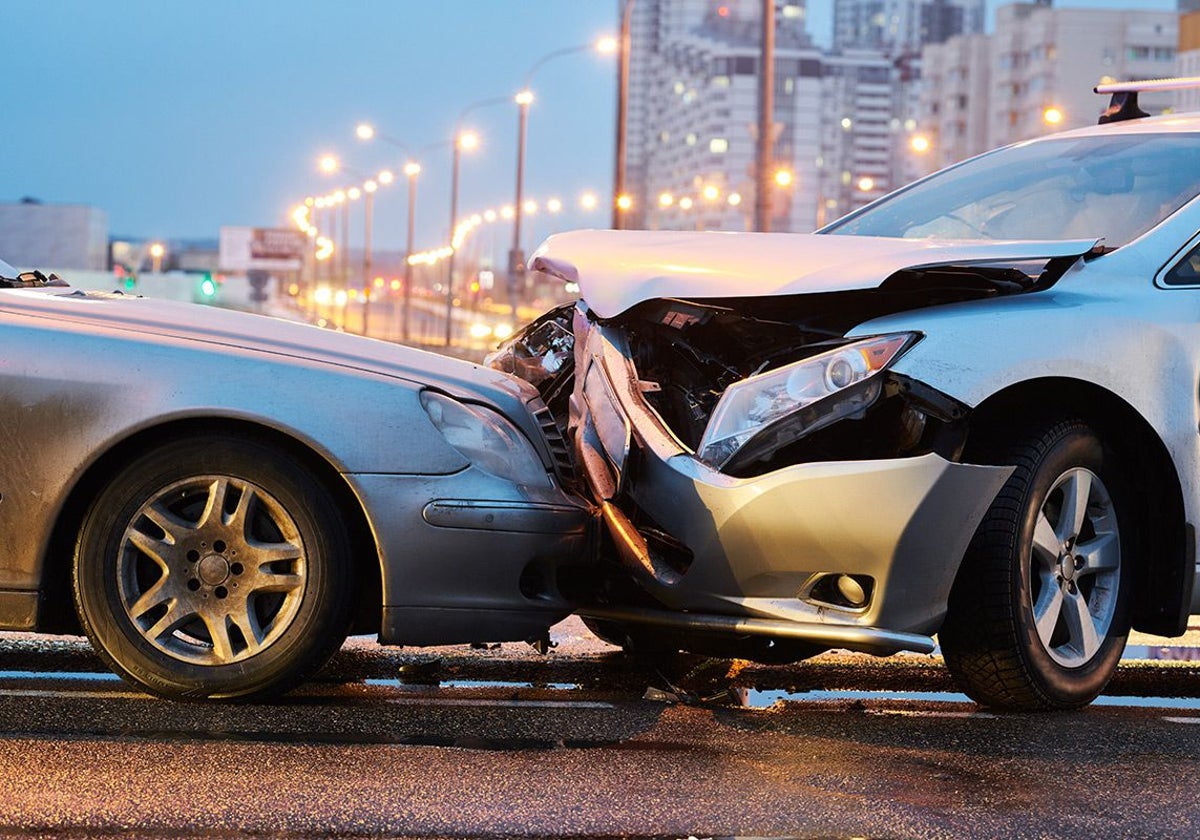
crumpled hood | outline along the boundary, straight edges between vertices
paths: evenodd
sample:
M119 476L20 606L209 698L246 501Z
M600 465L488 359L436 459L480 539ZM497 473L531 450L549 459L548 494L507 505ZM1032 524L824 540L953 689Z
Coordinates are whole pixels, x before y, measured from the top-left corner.
M198 342L211 349L234 348L255 351L302 363L313 361L404 379L411 382L437 385L453 393L464 392L493 398L496 389L513 396L522 390L511 377L475 364L419 350L285 320L195 304L123 295L119 293L90 293L60 288L0 290L0 311L51 319L58 325L73 324L86 331L127 333L132 337L157 336L187 342Z
M580 285L581 295L593 312L604 318L613 317L646 300L662 298L690 299L775 296L876 288L899 270L932 266L1024 261L1084 255L1095 246L1096 240L1026 241L908 239L820 234L585 230L552 235L534 252L529 267Z

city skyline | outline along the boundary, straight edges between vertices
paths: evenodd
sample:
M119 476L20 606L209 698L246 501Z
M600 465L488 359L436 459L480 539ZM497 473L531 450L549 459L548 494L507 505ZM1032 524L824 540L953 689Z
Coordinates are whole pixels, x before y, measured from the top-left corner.
M9 125L7 152L0 166L0 200L93 205L108 213L110 234L148 238L215 238L221 225L281 225L302 198L351 183L351 178L324 178L315 170L318 155L333 151L360 172L399 167L403 158L394 148L355 140L354 126L364 119L415 148L448 143L457 115L470 103L515 94L532 65L549 52L590 42L617 29L617 3L612 0L579 2L450 0L437 4L405 2L208 4L201 7L126 1L118 7L66 0L52 4L16 3L5 7L10 42L29 54L10 64L10 80L0 98ZM533 80L537 98L531 112L525 193L534 199L559 198L565 205L557 226L607 226L612 177L615 68L612 57L579 53L553 60ZM468 123L484 138L479 153L463 159L460 211L471 213L512 202L515 183L516 106L498 105L473 112ZM443 147L422 154L416 247L435 247L448 232L449 154ZM405 191L400 183L378 195L376 207L376 247L394 250L403 246ZM809 3L809 25L818 43L828 43L833 1ZM530 250L551 227L535 215L526 225L525 247ZM601 196L601 207L589 215L575 211L575 200L587 189ZM1058 2L1062 6L1129 7L1129 1ZM1169 0L1140 5L1173 9Z

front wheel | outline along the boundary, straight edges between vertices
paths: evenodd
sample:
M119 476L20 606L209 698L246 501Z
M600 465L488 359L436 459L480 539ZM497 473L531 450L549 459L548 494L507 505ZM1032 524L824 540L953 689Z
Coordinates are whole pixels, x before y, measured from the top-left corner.
M296 462L253 440L233 436L176 441L135 458L99 495L88 512L76 549L74 587L80 622L99 653L116 672L160 696L183 699L264 697L285 691L322 664L347 636L353 587L348 536L327 490Z
M1132 528L1125 480L1113 455L1086 424L1072 418L1044 422L1022 441L993 454L993 462L1013 464L1016 469L994 501L973 539L951 594L947 618L939 637L947 665L966 694L986 706L1017 711L1078 708L1092 701L1108 683L1123 651L1130 623L1128 549Z

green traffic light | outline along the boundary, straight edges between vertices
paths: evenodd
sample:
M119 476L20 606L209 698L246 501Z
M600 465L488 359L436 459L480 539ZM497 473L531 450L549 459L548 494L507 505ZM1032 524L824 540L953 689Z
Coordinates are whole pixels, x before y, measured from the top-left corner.
M200 288L201 294L206 298L211 298L215 297L217 290L216 284L211 277L207 276L201 281Z

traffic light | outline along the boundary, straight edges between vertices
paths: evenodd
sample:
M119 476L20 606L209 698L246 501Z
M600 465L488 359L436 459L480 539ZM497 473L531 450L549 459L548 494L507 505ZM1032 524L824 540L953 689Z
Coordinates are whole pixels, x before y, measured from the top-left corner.
M205 272L200 281L198 288L199 296L202 301L208 302L213 300L217 293L217 285L210 272Z
M136 273L132 270L120 263L114 263L113 270L115 278L121 281L121 287L126 291L131 291L135 289L137 280Z

